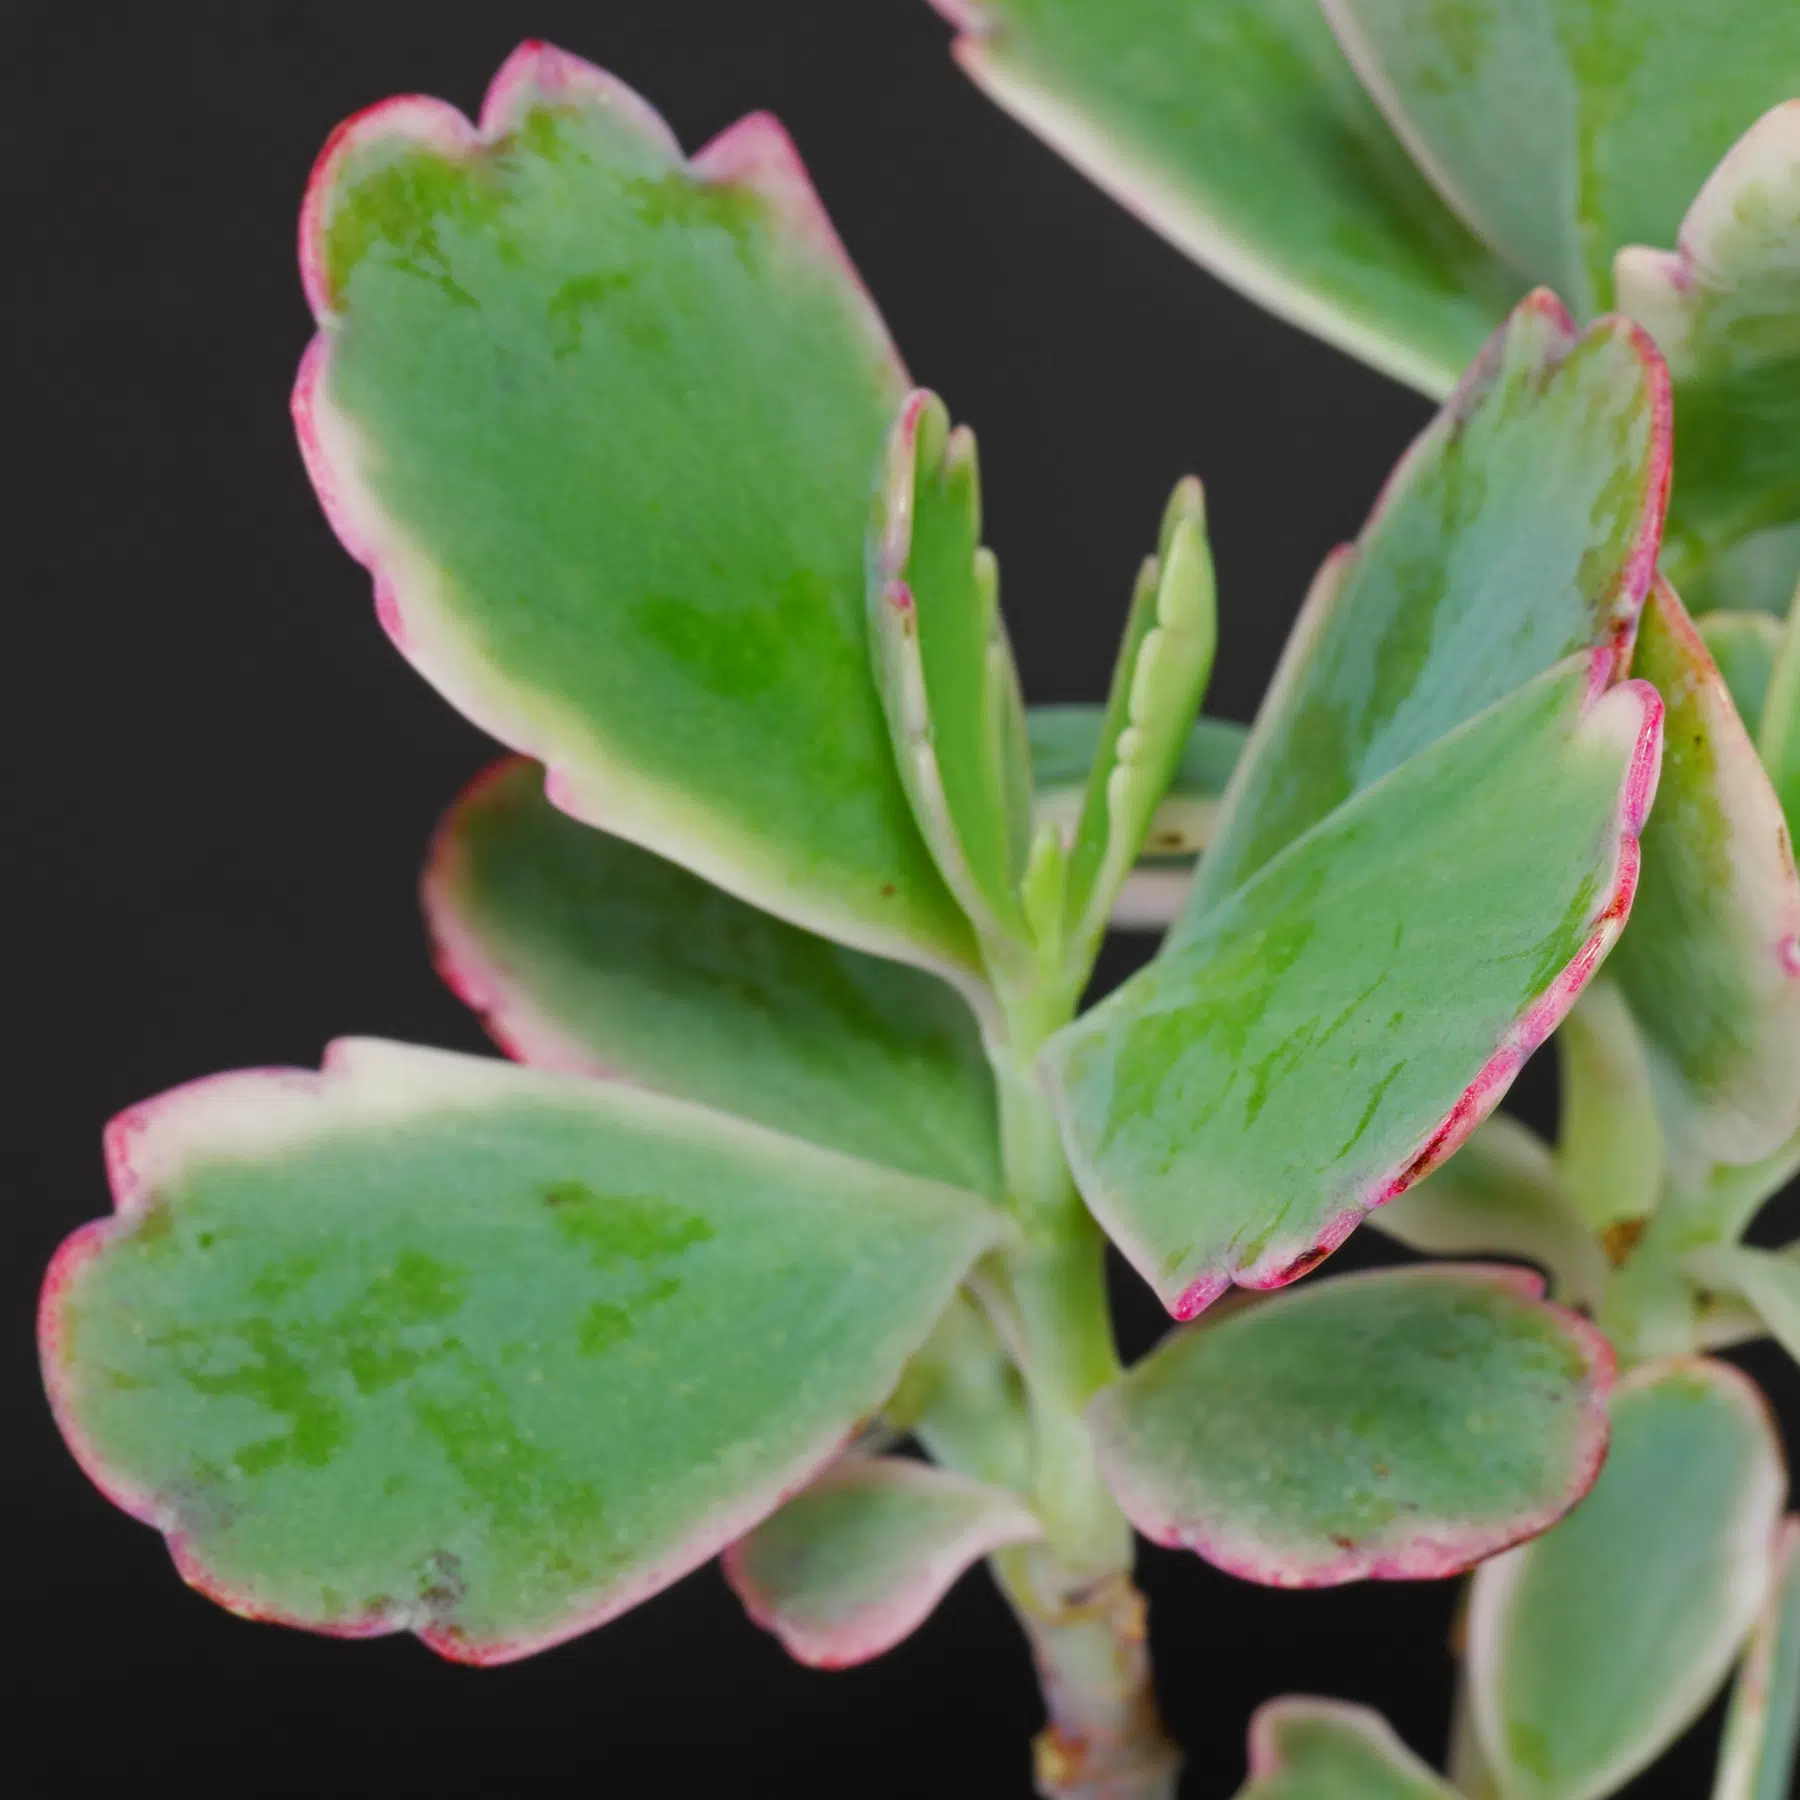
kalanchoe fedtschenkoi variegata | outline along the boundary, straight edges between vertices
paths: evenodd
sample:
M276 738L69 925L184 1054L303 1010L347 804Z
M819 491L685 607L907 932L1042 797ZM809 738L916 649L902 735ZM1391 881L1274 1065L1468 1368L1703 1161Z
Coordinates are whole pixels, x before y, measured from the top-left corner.
M1040 1793L1089 1800L1170 1800L1179 1759L1157 1720L1130 1527L1272 1586L1476 1574L1449 1786L1365 1709L1290 1696L1257 1713L1244 1800L1598 1800L1658 1752L1743 1658L1717 1800L1775 1800L1795 1733L1794 1551L1779 1447L1754 1389L1705 1351L1763 1330L1800 1345L1796 1260L1740 1241L1758 1205L1800 1162L1800 892L1788 835L1800 789L1800 617L1684 608L1786 555L1793 215L1790 32L1666 128L1670 42L1618 73L1611 8L1538 0L1440 68L1436 39L1471 8L1309 0L957 0L964 63L1021 115L1256 296L1448 400L1316 580L1252 729L1200 716L1219 626L1202 485L1181 478L1134 583L1105 706L1029 710L1002 618L972 432L908 376L778 124L754 114L689 158L641 98L576 58L527 43L498 74L476 121L416 97L359 114L327 144L303 209L302 274L318 325L293 400L306 466L395 643L431 683L513 751L455 801L429 853L422 898L439 968L511 1061L341 1039L318 1070L248 1070L187 1085L121 1114L106 1137L116 1213L68 1239L45 1284L40 1333L52 1405L76 1457L110 1498L166 1533L183 1576L239 1613L345 1636L406 1630L458 1661L505 1662L599 1625L717 1554L750 1615L802 1662L835 1668L888 1650L984 1557L1032 1644L1050 1716L1035 1759ZM1185 1325L1128 1371L1114 1349L1102 1277L1108 1236ZM1498 165L1519 58L1554 53L1555 98L1584 128ZM1566 1118L1555 1148L1492 1108L1565 1017ZM1222 1297L1296 1282L1366 1216L1440 1262ZM1146 971L1077 1017L1107 924L1174 926ZM1674 412L1700 440L1665 553Z

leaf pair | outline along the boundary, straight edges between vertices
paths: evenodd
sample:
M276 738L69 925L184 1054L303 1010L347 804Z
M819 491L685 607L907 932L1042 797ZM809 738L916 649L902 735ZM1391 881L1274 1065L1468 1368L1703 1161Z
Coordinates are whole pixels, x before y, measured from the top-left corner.
M1392 477L1361 538L1322 569L1229 786L1185 911L1158 961L1052 1043L1049 1055L1077 1180L1108 1231L1178 1316L1191 1316L1230 1285L1273 1286L1306 1270L1377 1206L1450 1154L1498 1100L1528 1053L1554 1027L1615 940L1637 882L1637 839L1655 786L1662 705L1643 682L1616 687L1653 567L1670 459L1662 366L1642 334L1615 320L1578 335L1552 299L1535 295L1520 307Z

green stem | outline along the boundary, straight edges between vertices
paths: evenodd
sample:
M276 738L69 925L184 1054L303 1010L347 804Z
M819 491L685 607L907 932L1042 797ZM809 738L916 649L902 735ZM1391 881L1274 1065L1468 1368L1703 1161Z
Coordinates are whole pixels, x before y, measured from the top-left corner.
M1033 1497L1047 1534L1043 1543L1000 1553L993 1569L1031 1644L1049 1718L1036 1743L1036 1783L1045 1800L1173 1800L1180 1760L1157 1714L1145 1629L1146 1604L1132 1581L1132 1531L1101 1478L1084 1412L1091 1398L1120 1374L1105 1287L1104 1239L1079 1199L1065 1161L1050 1101L1029 1062L1039 1041L1033 1032L1027 1042L995 1051L1008 1194L1020 1226L1019 1240L998 1258L993 1297L1018 1357L1030 1409L1033 1449Z

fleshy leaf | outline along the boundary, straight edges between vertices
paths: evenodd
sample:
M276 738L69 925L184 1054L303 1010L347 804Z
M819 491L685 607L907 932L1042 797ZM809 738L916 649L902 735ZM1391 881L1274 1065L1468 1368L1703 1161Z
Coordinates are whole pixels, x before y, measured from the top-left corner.
M1768 1592L1772 1543L1786 1488L1779 1443L1762 1396L1743 1374L1715 1361L1680 1359L1642 1364L1622 1380L1612 1397L1612 1448L1591 1494L1557 1529L1484 1565L1475 1575L1468 1621L1468 1680L1483 1747L1508 1800L1596 1800L1617 1790L1687 1728L1721 1684Z
M86 1471L116 1504L165 1532L184 1578L238 1613L351 1637L410 1629L446 1657L501 1663L573 1636L645 1599L740 1536L834 1455L857 1422L880 1405L976 1256L994 1240L998 1216L974 1196L873 1167L708 1111L627 1088L398 1045L349 1039L328 1051L324 1072L244 1071L177 1089L114 1120L107 1155L119 1212L68 1239L47 1277L40 1326L47 1380L60 1426Z
M1680 586L1685 567L1700 564L1753 534L1800 521L1800 200L1800 101L1787 98L1800 86L1800 7L1763 5L1759 0L1686 0L1696 15L1693 29L1716 39L1736 28L1755 52L1733 60L1756 72L1765 97L1721 115L1726 130L1713 155L1719 166L1685 191L1695 197L1678 230L1636 231L1615 262L1619 306L1654 332L1677 385L1681 435L1680 470L1670 516L1670 576ZM1694 80L1691 43L1678 44L1684 90L1711 106L1715 76L1725 72L1709 58L1704 79ZM1723 11L1755 13L1755 23L1733 26L1718 15ZM1644 124L1660 131L1665 122L1652 113ZM1637 246L1668 243L1679 246L1671 252ZM1757 119L1763 105L1784 101Z
M1211 670L1217 631L1214 571L1206 536L1203 492L1191 477L1178 486L1165 513L1157 555L1146 560L1134 594L1082 808L1068 852L1065 930L1073 967L1084 980L1116 899L1151 829L1156 809L1180 766Z
M1743 725L1753 739L1757 736L1782 637L1781 622L1766 612L1716 610L1696 618L1697 627L1724 680Z
M1561 1094L1557 1170L1561 1187L1600 1241L1627 1251L1659 1203L1666 1173L1666 1150L1642 1028L1615 984L1605 975L1589 984L1559 1030L1557 1044Z
M1800 1361L1800 1256L1793 1247L1779 1253L1744 1245L1709 1246L1686 1256L1685 1267L1710 1291L1736 1295L1752 1308L1771 1334L1796 1361Z
M1635 622L1653 571L1670 466L1668 391L1662 362L1641 331L1615 319L1577 335L1554 297L1539 293L1523 302L1469 370L1457 392L1397 466L1355 546L1329 559L1306 601L1224 801L1218 828L1175 936L1177 942L1216 903L1331 809L1514 689L1578 650L1591 654L1596 689L1623 675Z
M1370 1220L1381 1232L1416 1250L1433 1255L1505 1254L1536 1262L1550 1274L1558 1296L1590 1310L1598 1306L1607 1272L1601 1247L1562 1187L1550 1148L1527 1127L1504 1113L1490 1115L1447 1164L1374 1212Z
M1622 244L1668 241L1687 202L1747 123L1800 86L1800 15L1764 0L1506 0L1323 0L1323 8L1353 65L1416 160L1462 217L1513 264L1572 299L1583 316L1611 304L1610 263Z
M995 1094L975 1021L957 995L928 973L839 946L759 911L633 844L584 826L549 805L536 764L508 758L474 782L443 820L427 867L422 892L440 970L510 1054L533 1066L630 1080L915 1175L997 1195L1001 1184Z
M1011 803L1009 771L1023 717L1018 678L999 611L997 563L981 542L981 508L975 438L965 425L953 429L938 397L918 389L909 396L889 434L868 528L867 604L874 668L897 764L917 823L945 880L990 950L1024 935L1017 888L1028 846L1029 793L1017 809Z
M356 116L330 141L315 172L302 223L303 270L320 331L303 363L293 405L311 476L339 537L374 574L382 622L409 659L478 725L550 767L552 799L575 815L678 861L756 905L863 948L950 971L980 997L973 939L909 815L869 668L860 555L870 476L906 378L779 125L755 114L685 162L661 121L613 78L547 47L525 44L495 77L476 128L440 101L399 99Z
M1542 1280L1528 1271L1481 1265L1435 1264L1324 1280L1179 1331L1095 1401L1091 1410L1103 1474L1132 1523L1157 1543L1188 1548L1241 1578L1284 1587L1317 1587L1366 1578L1411 1579L1447 1576L1546 1528L1589 1489L1605 1451L1612 1356L1603 1338L1577 1314L1541 1301Z
M1609 970L1641 1023L1670 1151L1684 1163L1746 1163L1767 1155L1800 1128L1800 882L1780 805L1712 657L1672 589L1659 580L1644 614L1633 669L1659 689L1667 708L1665 754L1658 803L1644 833L1642 873L1630 929Z
M1454 1791L1410 1751L1381 1716L1370 1709L1338 1701L1302 1696L1288 1696L1263 1704L1252 1717L1249 1734L1250 1776L1236 1800L1455 1800Z
M1636 682L1591 699L1588 658L1581 655L1535 681L1390 774L1301 838L1108 1000L1051 1041L1047 1054L1076 1181L1109 1234L1179 1318L1192 1316L1230 1285L1280 1286L1334 1249L1362 1217L1446 1159L1496 1104L1527 1056L1556 1025L1615 940L1629 906L1637 868L1636 836L1655 785L1662 709L1653 689Z
M1155 230L1263 307L1429 393L1443 394L1526 283L1482 246L1431 189L1358 84L1312 0L1209 0L1203 5L1170 6L1166 0L932 0L964 33L955 44L958 62L989 95Z
M919 1627L958 1578L980 1558L1003 1546L1042 1535L1037 1519L1015 1495L916 1461L886 1458L845 1458L725 1553L726 1575L755 1622L776 1635L795 1660L820 1669L852 1666L890 1650Z
M1718 1776L1712 1800L1791 1800L1796 1770L1796 1746L1800 1739L1800 1517L1791 1516L1784 1522L1776 1555L1775 1578L1737 1679L1722 1739Z

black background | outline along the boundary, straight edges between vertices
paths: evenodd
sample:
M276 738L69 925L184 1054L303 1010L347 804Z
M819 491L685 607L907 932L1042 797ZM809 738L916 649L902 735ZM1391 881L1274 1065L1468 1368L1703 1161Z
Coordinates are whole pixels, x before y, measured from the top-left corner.
M100 14L74 5L4 6L10 77L4 186L9 312L6 719L11 729L12 1036L5 1281L5 1637L16 1645L0 1764L27 1795L83 1795L152 1775L196 1793L536 1792L556 1781L601 1795L758 1789L793 1796L1023 1796L1037 1701L1020 1643L984 1576L966 1581L915 1639L867 1669L824 1677L791 1667L708 1570L601 1632L528 1663L486 1673L442 1665L408 1638L346 1645L237 1621L181 1586L156 1536L103 1503L62 1451L37 1388L30 1323L39 1271L62 1234L107 1207L97 1132L112 1111L185 1078L235 1064L313 1064L327 1037L359 1031L477 1050L481 1035L428 969L413 901L416 863L437 811L493 748L413 677L376 628L365 576L337 547L312 501L291 437L286 395L309 328L293 267L294 220L312 156L339 118L393 91L435 92L473 112L487 78L519 37L542 35L613 69L657 103L690 148L758 106L783 117L914 371L980 431L989 529L1029 696L1038 701L1101 698L1130 577L1179 474L1204 477L1222 585L1222 643L1210 708L1247 720L1314 565L1357 526L1388 466L1429 413L1420 399L1255 310L1135 224L974 92L949 62L947 27L919 0L533 0L533 4L179 3ZM1452 1583L1278 1595L1234 1584L1195 1560L1145 1553L1165 1708L1190 1754L1190 1800L1227 1796L1241 1779L1244 1719L1266 1695L1309 1689L1375 1703L1425 1755L1439 1755L1448 1700ZM1704 1793L1717 1711L1634 1796ZM1122 1283L1121 1334L1135 1352L1161 1329L1155 1307ZM1767 1347L1746 1359L1795 1421L1800 1381ZM1534 1066L1518 1092L1542 1124L1552 1083ZM1339 1266L1388 1254L1362 1232ZM1142 952L1113 945L1110 977Z

